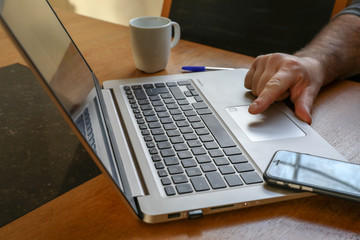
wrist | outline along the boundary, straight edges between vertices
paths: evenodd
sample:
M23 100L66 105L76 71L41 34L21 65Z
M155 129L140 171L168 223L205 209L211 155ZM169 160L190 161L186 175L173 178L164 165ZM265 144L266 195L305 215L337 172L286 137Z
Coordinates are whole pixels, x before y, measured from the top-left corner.
M315 53L310 53L299 51L294 54L294 56L301 58L307 66L305 66L309 69L310 73L309 71L310 76L316 76L316 81L320 82L321 86L325 85L337 78L337 76L332 67L320 58L320 55Z

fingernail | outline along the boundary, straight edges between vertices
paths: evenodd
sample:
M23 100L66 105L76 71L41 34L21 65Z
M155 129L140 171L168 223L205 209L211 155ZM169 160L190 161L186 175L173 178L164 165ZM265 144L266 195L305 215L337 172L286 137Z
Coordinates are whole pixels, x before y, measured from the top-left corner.
M256 113L257 113L258 108L258 104L255 102L254 102L250 104L249 109L249 113L255 114Z

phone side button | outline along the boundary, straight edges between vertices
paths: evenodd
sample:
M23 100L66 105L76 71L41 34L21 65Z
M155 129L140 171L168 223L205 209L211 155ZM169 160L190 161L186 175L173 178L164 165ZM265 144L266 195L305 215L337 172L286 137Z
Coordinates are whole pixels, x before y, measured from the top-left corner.
M313 190L314 189L309 187L303 186L301 188L302 190L312 192Z
M295 189L300 189L300 186L295 184L288 184L289 187Z

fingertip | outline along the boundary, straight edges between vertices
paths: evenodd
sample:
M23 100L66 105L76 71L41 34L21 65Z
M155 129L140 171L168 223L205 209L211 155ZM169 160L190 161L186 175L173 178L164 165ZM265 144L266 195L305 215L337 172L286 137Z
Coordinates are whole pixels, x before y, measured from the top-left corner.
M250 114L255 114L259 113L258 109L259 109L257 102L254 101L252 104L250 104L248 111Z
M267 100L262 97L259 97L256 99L250 104L248 112L252 114L257 114L262 112L266 110L272 102L267 101Z
M301 120L311 125L312 121L311 112L311 108L308 106L303 105L296 107L295 108L295 113L298 117Z

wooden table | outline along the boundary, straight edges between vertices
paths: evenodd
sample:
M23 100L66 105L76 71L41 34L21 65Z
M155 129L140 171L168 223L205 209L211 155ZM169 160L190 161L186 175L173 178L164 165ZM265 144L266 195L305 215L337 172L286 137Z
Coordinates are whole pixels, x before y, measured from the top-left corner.
M101 175L78 187L5 226L0 229L0 239L189 239L327 239L360 239L360 204L343 200L319 196L254 207L230 212L211 215L197 220L187 220L161 224L151 225L140 222L125 205L103 175ZM135 68L131 54L128 29L125 27L100 21L61 11L60 15L76 43L100 80L147 76ZM348 81L336 81L322 90L314 108L312 127L350 161L360 163L360 83ZM182 40L171 52L171 58L167 69L157 74L179 74L181 65L201 65L231 67L249 67L253 58L205 46ZM0 31L0 67L18 62L26 65L26 63L1 28Z

